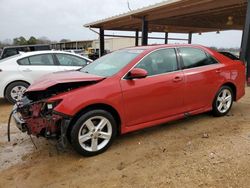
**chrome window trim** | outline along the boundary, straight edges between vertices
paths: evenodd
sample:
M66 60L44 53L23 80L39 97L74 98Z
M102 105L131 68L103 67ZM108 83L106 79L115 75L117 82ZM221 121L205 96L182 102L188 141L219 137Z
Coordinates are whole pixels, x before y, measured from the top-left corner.
M190 68L182 69L182 71L186 71L194 69L196 69L204 67L212 66L219 65L221 63L217 63L215 64L205 65L197 67Z

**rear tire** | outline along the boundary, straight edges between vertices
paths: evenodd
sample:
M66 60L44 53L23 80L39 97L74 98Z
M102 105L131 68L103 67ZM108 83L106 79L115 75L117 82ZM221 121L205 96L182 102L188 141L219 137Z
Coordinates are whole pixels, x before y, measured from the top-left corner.
M214 116L218 117L225 116L230 110L232 106L234 97L234 94L231 88L227 86L222 86L218 92L217 93L213 102L212 108L212 112Z
M108 112L104 110L92 110L88 112L87 112L80 117L73 126L72 128L70 138L71 136L71 143L74 149L80 154L84 156L93 156L101 153L105 151L109 148L113 141L116 136L117 130L117 125L115 120L113 116Z
M10 103L14 104L19 100L21 99L23 94L25 91L29 86L30 85L26 83L21 81L17 81L15 82L14 82L8 85L5 92L5 97Z

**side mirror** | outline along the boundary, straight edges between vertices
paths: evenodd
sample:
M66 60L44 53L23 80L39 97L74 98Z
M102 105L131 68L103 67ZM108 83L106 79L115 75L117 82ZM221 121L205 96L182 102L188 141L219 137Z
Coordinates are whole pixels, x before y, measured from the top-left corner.
M127 79L138 79L147 77L148 73L146 70L139 68L133 68L129 73L128 72Z

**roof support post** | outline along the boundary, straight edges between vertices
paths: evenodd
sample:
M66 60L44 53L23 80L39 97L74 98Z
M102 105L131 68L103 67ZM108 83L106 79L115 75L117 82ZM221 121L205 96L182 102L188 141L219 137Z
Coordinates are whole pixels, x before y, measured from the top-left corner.
M135 46L138 46L139 40L139 31L137 29L135 32Z
M192 42L192 35L191 31L188 35L188 44L191 44Z
M145 15L142 19L142 45L147 45L148 43L148 22L145 17Z
M168 32L165 32L165 44L168 44Z
M247 84L250 85L250 0L248 0L247 11L245 25L242 38L241 48L240 59L246 63L247 67Z
M104 41L104 29L102 28L100 28L99 37L99 45L100 43L99 52L99 57L103 56L104 54L104 48L105 50Z

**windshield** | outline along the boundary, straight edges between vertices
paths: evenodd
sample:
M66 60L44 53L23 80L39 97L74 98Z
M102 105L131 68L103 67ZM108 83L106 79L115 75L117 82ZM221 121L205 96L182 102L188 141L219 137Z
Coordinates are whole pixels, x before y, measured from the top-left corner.
M80 71L83 72L100 76L107 77L111 76L115 74L128 64L141 53L144 51L142 50L133 50L125 49L127 50L122 50L116 51L112 53L106 55L96 60L90 64L81 69Z

